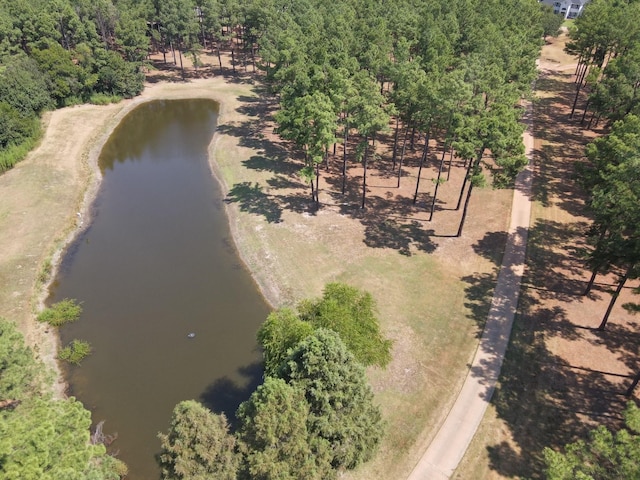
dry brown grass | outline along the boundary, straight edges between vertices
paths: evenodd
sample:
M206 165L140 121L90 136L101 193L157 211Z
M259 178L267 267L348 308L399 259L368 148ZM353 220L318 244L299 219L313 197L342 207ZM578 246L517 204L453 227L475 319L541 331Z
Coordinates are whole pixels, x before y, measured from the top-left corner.
M584 145L600 132L584 131L579 124L581 113L571 122L568 118L575 91L573 80L575 61L562 51L566 39L562 37L544 48L540 64L541 76L537 84L539 100L535 104L534 126L536 135L534 201L529 242L527 268L518 315L497 391L481 427L454 478L461 479L544 478L542 450L546 445L557 448L586 434L597 423L618 428L626 398L622 395L638 367L637 320L621 306L634 300L630 287L626 288L618 302L606 332L594 332L607 306L616 276L600 277L596 290L586 298L581 295L589 275L580 256L587 247L583 236L590 221L585 215L584 194L576 185L575 162L583 161Z
M33 321L34 300L42 292L35 280L44 263L78 227L77 210L85 211L97 181L95 162L101 145L123 115L140 102L155 98L211 97L221 103L220 126L210 147L212 169L227 193L226 207L238 249L268 299L275 305L289 304L301 298L319 295L326 281L344 281L371 292L378 302L383 331L394 340L393 361L385 371L372 369L368 372L387 423L387 435L377 457L364 467L347 475L350 479L405 478L425 448L458 391L477 343L477 336L485 319L505 238L512 192L487 188L475 190L467 225L461 238L449 238L456 230L460 212L452 211L462 178L462 165L455 165L450 182L441 187L442 200L433 222L426 222L425 210L435 177L436 149L423 172L421 195L415 208L408 199L413 193L419 150L411 155L401 189L393 187L388 150L379 144L379 158L370 172L368 209L358 209L359 168L350 167L351 194L345 199L336 193L337 163L321 175L321 209L316 212L308 200L309 192L295 174L300 165L298 156L272 136L270 116L275 104L245 74L210 76L215 67L189 73L189 81L181 83L172 69L151 72L152 85L137 99L106 107L78 107L54 112L43 144L15 169L0 178L0 189L8 194L0 212L1 242L8 247L0 255L2 314L19 322L33 344L56 344Z

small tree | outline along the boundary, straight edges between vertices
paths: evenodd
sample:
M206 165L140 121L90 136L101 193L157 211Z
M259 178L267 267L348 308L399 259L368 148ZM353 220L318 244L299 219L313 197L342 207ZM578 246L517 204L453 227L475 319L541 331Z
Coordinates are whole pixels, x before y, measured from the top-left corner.
M257 333L258 340L263 349L266 376L275 374L277 370L293 348L301 341L312 333L314 328L310 323L302 321L296 313L290 308L282 308L269 314L266 321L262 325Z
M341 339L358 362L366 366L375 365L383 367L387 365L391 359L391 352L392 341L384 338L380 332L379 321L376 315L376 304L370 293L361 291L354 287L340 283L330 283L325 286L322 298L314 300L304 300L299 305L300 318L317 328L331 329L339 334Z
M196 401L190 400L181 402L174 408L171 423L168 434L158 434L162 444L162 449L159 459L163 480L205 480L213 478L224 480L235 480L238 466L238 458L234 450L235 446L235 438L229 434L227 419L223 414L215 415Z

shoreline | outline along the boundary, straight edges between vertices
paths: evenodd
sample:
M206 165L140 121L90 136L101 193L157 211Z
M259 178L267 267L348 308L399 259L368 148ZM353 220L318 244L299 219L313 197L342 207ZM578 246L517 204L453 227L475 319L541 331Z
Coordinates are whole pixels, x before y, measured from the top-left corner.
M59 343L57 331L35 321L35 303L46 296L66 249L90 219L91 207L101 181L96 161L102 147L122 118L140 103L159 99L204 98L215 100L220 107L217 128L208 148L209 169L223 191L225 212L236 251L267 302L273 306L293 304L300 299L317 297L328 281L345 282L371 293L377 302L381 326L386 336L394 341L393 358L386 370L369 369L367 373L389 430L374 460L345 475L345 479L406 478L421 454L420 444L433 434L464 375L477 343L474 315L473 288L491 289L494 249L501 249L494 233L505 229L510 202L510 192L478 188L465 234L457 242L414 225L408 230L391 215L383 222L372 209L368 215L343 207L344 200L331 196L331 184L321 184L323 208L317 211L310 209L306 187L296 176L296 156L273 135L273 126L266 115L272 107L256 92L260 85L235 77L216 76L182 82L152 82L139 97L108 106L85 105L54 111L41 145L13 170L0 177L0 188L16 182L8 196L15 211L7 215L0 204L0 241L22 256L12 264L11 252L0 251L0 278L6 277L22 286L20 293L0 288L0 315L15 321L42 359L47 355L47 365L58 364L53 349ZM440 232L451 231L451 214L444 210L433 225ZM45 264L55 261L47 282L38 283L37 276ZM436 362L448 373L444 377L428 366ZM370 192L384 196L386 186ZM30 269L15 270L25 265L28 257ZM454 169L451 182L460 178ZM417 173L407 169L407 177Z
M217 146L222 136L217 127L224 123L228 116L228 108L231 101L219 90L228 86L224 79L214 78L194 80L179 84L160 83L146 86L145 90L137 97L107 107L114 111L106 116L105 121L88 141L80 157L76 161L87 173L82 182L79 193L82 197L75 216L58 234L54 242L55 248L48 258L51 269L45 281L34 284L34 312L28 329L33 337L33 346L38 346L38 353L49 369L53 370L55 377L53 392L56 398L64 398L68 387L62 367L57 359L57 353L61 345L57 329L39 324L35 318L36 314L44 308L51 285L55 280L67 249L91 224L93 212L92 207L100 188L102 177L98 164L100 154L105 144L123 119L138 106L152 101L165 100L196 99L200 98L213 100L218 104L219 108L216 130L208 147L208 163L211 175L220 186L225 197L230 190L217 163ZM237 217L225 201L224 208L236 252L267 303L273 308L280 296L276 285L263 283L254 275L240 246Z

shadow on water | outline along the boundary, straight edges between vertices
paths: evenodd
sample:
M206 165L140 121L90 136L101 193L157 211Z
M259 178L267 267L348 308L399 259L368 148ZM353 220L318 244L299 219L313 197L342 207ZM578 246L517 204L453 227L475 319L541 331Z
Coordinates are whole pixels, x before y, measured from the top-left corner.
M240 404L248 399L255 390L263 382L264 366L262 362L255 362L239 369L237 373L243 378L240 383L227 376L218 379L208 386L199 399L208 408L215 413L223 413L227 418L232 429L236 429L238 425L235 414Z

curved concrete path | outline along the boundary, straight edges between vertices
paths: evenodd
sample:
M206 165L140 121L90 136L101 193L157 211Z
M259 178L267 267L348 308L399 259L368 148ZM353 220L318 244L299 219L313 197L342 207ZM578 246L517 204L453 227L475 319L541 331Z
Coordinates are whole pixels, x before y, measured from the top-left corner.
M496 385L508 343L519 296L521 281L524 272L526 248L531 208L531 198L533 139L532 110L529 104L525 120L528 128L522 135L529 164L517 177L512 205L511 220L503 259L486 324L479 345L463 386L450 412L431 443L408 478L410 480L441 480L450 478L466 451L483 417Z

